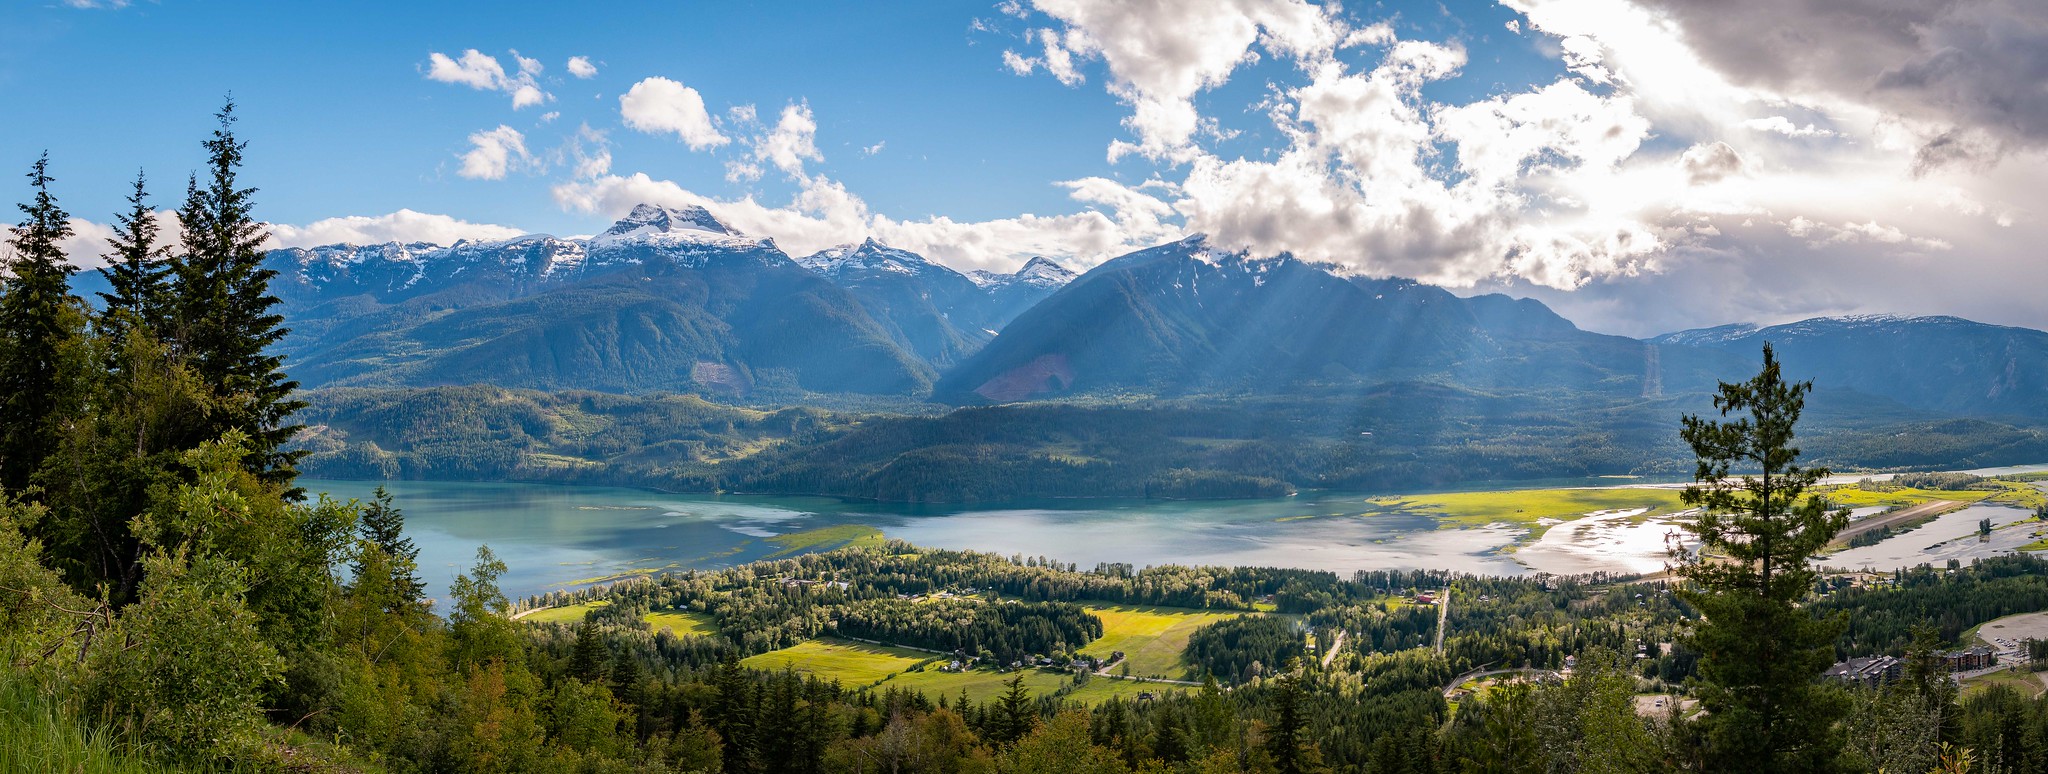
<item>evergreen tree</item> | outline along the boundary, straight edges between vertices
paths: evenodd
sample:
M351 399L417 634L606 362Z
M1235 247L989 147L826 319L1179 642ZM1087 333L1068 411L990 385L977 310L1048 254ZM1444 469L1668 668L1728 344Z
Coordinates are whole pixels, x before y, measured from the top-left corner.
M418 546L403 534L404 516L384 487L378 486L371 501L362 505L360 527L362 538L375 546L385 557L385 575L398 601L407 604L417 603L422 597L426 585L417 576ZM373 582L366 574L366 566L359 560L354 570L358 583Z
M1323 770L1319 754L1309 733L1307 713L1303 705L1304 693L1299 683L1299 673L1291 670L1275 680L1273 700L1275 708L1275 721L1264 738L1264 747L1278 774L1302 774Z
M1682 597L1702 614L1690 634L1690 646L1701 653L1698 670L1710 769L1766 772L1821 771L1832 765L1841 747L1833 723L1847 708L1815 679L1833 659L1833 644L1846 622L1838 618L1822 620L1800 606L1816 583L1810 560L1846 523L1846 514L1806 491L1828 473L1825 469L1799 467L1793 431L1812 383L1786 383L1772 349L1766 344L1762 371L1748 382L1721 385L1713 404L1721 413L1748 412L1735 421L1714 421L1686 415L1681 434L1697 455L1696 484L1686 488L1682 501L1703 511L1687 528L1699 541L1699 554L1683 558L1679 573L1689 581ZM1746 473L1731 478L1731 469L1739 465Z
M148 205L146 179L139 171L128 199L130 210L116 215L116 234L108 241L113 251L105 256L108 265L98 270L110 285L111 292L98 292L105 305L100 321L102 333L118 343L134 325L142 325L161 337L167 326L171 300L169 248L159 243L159 227L154 210Z
M48 157L46 152L33 164L28 176L35 193L32 203L18 205L26 217L12 232L0 293L0 487L15 491L25 487L56 447L56 420L62 407L72 396L66 384L65 358L83 319L69 290L69 276L76 270L68 264L60 243L73 234L68 217L49 190Z
M209 154L209 178L205 187L191 179L180 215L185 254L175 262L176 296L173 341L194 370L223 400L223 407L206 421L199 436L214 437L228 429L241 429L251 440L250 470L269 481L288 484L296 475L294 464L304 453L283 448L300 427L286 422L304 403L291 397L298 385L282 372L282 357L268 351L286 335L282 316L272 310L279 300L268 291L276 271L262 267L267 230L253 217L253 188L240 188L237 178L247 143L234 136L234 103L230 99L217 115L219 126L204 144Z
M1005 691L997 698L997 707L990 736L997 742L1005 745L1014 743L1029 733L1037 724L1037 714L1031 704L1028 691L1023 685L1023 672L1019 671L1013 678L1005 683Z
M602 637L593 623L586 621L578 627L573 651L569 666L569 674L588 683L595 684L603 680L605 673L605 668L610 655Z

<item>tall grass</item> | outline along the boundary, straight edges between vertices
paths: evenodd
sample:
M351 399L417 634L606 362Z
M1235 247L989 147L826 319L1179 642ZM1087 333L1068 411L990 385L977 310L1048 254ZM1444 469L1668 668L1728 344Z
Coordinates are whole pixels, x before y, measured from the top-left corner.
M113 733L91 729L58 697L46 691L33 677L9 667L0 669L0 772L43 772L71 774L143 774L151 772L186 772L192 770L150 758L145 750L117 739Z

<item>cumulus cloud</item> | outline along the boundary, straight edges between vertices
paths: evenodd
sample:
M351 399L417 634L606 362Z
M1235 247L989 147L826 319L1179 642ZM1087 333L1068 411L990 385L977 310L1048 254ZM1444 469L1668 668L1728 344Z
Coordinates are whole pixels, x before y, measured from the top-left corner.
M732 140L720 132L706 109L703 98L696 90L668 78L656 76L644 79L634 84L620 99L622 117L626 126L651 134L673 134L693 150L705 150L727 144Z
M465 178L487 180L502 180L511 170L531 164L533 158L526 148L524 136L518 131L507 125L501 125L494 129L476 132L467 137L473 148L461 156L462 164L457 174Z
M389 242L423 242L445 245L464 239L475 240L507 239L526 233L519 229L498 225L468 222L447 215L421 213L406 208L380 216L350 216L324 219L300 226L272 223L269 247L308 247L339 243L371 244Z
M1185 3L1172 0L1132 0L1128 2L1103 2L1099 0L1033 0L1032 6L1065 29L1041 31L1036 35L1045 52L1041 58L1025 58L1006 51L1005 61L1012 70L1026 73L1041 65L1063 82L1079 83L1073 61L1100 58L1110 71L1110 91L1133 108L1124 124L1136 137L1137 142L1115 141L1110 148L1111 161L1133 151L1151 159L1188 160L1201 122L1192 100L1198 93L1222 84L1253 52L1254 47L1307 61L1326 56L1344 39L1345 25L1334 16L1336 9L1315 6L1301 0L1247 0L1235 3Z
M426 77L434 81L467 86L478 90L503 92L511 95L514 109L541 105L555 98L538 86L538 77L544 69L538 60L520 56L517 51L510 52L517 69L509 74L498 59L469 48L457 59L438 52L431 52Z
M1711 184L1742 173L1744 166L1743 159L1735 149L1724 142L1701 143L1687 149L1680 157L1680 166L1684 171L1689 182L1695 185Z
M597 67L585 56L572 56L567 61L565 69L573 76L580 79L588 79L596 76L598 72Z
M809 177L786 205L765 204L752 196L722 200L694 192L677 183L636 173L560 184L553 188L554 199L565 209L617 218L641 202L705 206L744 232L773 237L784 250L796 256L871 237L919 253L961 269L1012 269L1030 255L1063 255L1088 265L1178 236L1179 229L1160 221L1166 205L1142 193L1100 178L1061 183L1077 201L1096 206L1080 213L1052 216L1021 215L1016 217L964 222L941 216L907 222L871 212L866 202L839 183L820 176Z
M808 105L791 104L785 107L775 127L757 142L754 152L757 158L792 176L802 176L804 161L822 161L823 157L815 145L817 124Z

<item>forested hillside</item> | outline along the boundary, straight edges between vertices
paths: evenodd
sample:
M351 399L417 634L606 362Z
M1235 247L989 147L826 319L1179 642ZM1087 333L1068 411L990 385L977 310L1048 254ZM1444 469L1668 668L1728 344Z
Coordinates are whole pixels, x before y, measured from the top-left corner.
M1465 482L1607 475L1682 475L1670 426L1683 411L1704 409L1704 397L1617 401L1599 396L1480 392L1410 383L1287 397L1242 395L1160 402L1027 403L918 415L804 408L749 409L684 396L520 391L485 386L407 390L329 389L306 393L305 471L325 477L604 483L698 492L811 493L895 501L970 502L1085 496L1198 498L1272 496L1303 488L1410 491ZM1815 458L1844 469L1967 468L2048 460L2048 435L2037 427L1987 420L1955 420L1854 394L1823 392L1805 448Z

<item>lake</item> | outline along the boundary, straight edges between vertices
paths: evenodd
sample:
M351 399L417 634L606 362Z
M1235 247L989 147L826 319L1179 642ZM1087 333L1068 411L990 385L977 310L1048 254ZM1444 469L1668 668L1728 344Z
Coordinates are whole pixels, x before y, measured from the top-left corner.
M1291 498L1244 501L1067 500L999 506L877 504L818 497L665 494L637 489L533 484L382 481L406 514L406 531L421 548L420 573L439 596L456 574L473 565L476 547L487 543L511 568L501 583L508 595L518 597L639 571L722 568L757 560L782 550L766 538L834 525L857 524L879 528L888 536L927 546L1046 557L1088 568L1098 563L1252 565L1328 570L1345 576L1356 570L1441 569L1479 574L1646 572L1662 569L1665 536L1677 527L1667 519L1632 520L1627 512L1601 513L1553 527L1541 539L1513 551L1526 528L1507 524L1447 527L1436 516L1382 512L1367 502L1380 494L1310 492ZM1922 548L1986 514L1973 507L1925 528L1838 557L1860 563L1920 562L2010 548L2004 538L1988 546L1957 542L1929 552ZM308 491L366 500L379 482L300 479ZM2015 509L1986 507L2002 522L2024 515ZM1529 488L1526 481L1499 488Z

